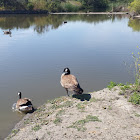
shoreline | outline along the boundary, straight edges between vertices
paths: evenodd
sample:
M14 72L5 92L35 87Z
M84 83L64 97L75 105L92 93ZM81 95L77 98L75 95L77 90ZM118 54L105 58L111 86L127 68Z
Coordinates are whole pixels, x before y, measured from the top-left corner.
M62 12L52 13L44 10L40 11L41 10L37 11L24 11L20 10L12 11L7 10L5 11L0 11L0 15L11 15L18 14L18 15L22 14L29 15L33 14L36 15L40 14L53 15L128 15L133 18L138 18L139 20L140 16L140 15L133 16L128 12Z
M57 12L59 13L49 13L53 15L53 14L56 15L63 14L61 15L72 14L84 14L88 15L89 14L91 15L94 14L92 15L96 14L94 15L101 14L106 14L104 15L109 14L114 14L112 15L118 14L116 15L121 14L126 14L128 12L59 12L61 13Z
M48 101L38 108L34 113L25 115L25 116L20 122L16 124L12 131L5 140L34 140L32 139L46 140L46 138L49 140L53 139L56 140L60 140L62 139L67 140L71 139L72 140L76 140L74 139L80 140L87 139L85 140L100 139L110 140L115 139L123 139L125 140L130 139L139 140L140 136L139 132L140 128L140 106L133 105L132 103L128 102L126 98L120 94L121 90L120 87L114 87L111 91L107 88L99 91L86 94L78 95L74 95L71 97L63 96L50 101Z
M25 10L17 10L13 11L7 10L3 10L5 11L0 11L0 15L3 14L48 14L48 11L44 10L31 11Z
M15 14L30 14L28 15L33 14L37 14L35 15L42 14L50 15L48 14L53 15L127 15L127 13L130 17L139 18L140 18L140 15L132 16L130 16L132 15L128 13L130 12L62 12L52 13L45 10L30 11L26 10L25 11L21 10L12 11L8 10L4 10L6 11L0 11L0 15L4 14L2 15L12 14L10 15Z
M60 12L52 13L45 10L30 11L24 10L26 11L22 10L11 11L9 10L3 10L5 11L0 11L0 14L52 14L53 16L53 14L57 15L62 14L62 15L71 14L125 14L128 12Z

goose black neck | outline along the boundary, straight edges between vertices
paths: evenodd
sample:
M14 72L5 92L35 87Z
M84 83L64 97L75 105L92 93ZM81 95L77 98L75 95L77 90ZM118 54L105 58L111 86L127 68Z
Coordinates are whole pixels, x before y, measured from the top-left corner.
M21 99L21 93L19 93L19 99Z

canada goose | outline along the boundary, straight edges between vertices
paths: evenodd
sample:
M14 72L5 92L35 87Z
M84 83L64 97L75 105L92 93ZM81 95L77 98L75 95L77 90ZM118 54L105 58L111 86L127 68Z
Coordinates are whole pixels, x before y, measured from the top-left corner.
M18 100L16 104L16 109L19 111L28 113L26 112L32 112L34 109L30 99L26 98L21 98L21 92L18 92L19 99Z
M6 34L11 34L11 29L8 30L10 31L3 31L5 35Z
M80 86L75 76L71 74L70 75L70 71L69 68L64 68L64 70L61 76L61 81L60 82L63 88L64 87L65 88L68 96L69 96L68 91L72 91L77 94L82 94L83 92L83 90Z

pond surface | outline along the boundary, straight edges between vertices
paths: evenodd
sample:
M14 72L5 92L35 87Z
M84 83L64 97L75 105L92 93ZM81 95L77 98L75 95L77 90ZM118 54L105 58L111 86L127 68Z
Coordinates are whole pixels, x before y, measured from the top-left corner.
M106 87L110 81L125 83L127 82L134 83L134 74L133 70L130 66L132 64L132 52L136 53L140 50L136 47L140 45L140 20L130 20L128 17L120 15L116 16L100 15L48 15L50 16L42 15L1 15L0 18L0 113L0 139L6 137L13 127L23 116L23 115L11 111L12 104L18 100L17 92L21 90L23 97L27 97L33 100L33 104L37 107L45 102L49 99L52 99L60 96L64 96L67 94L60 84L60 75L65 67L70 67L71 73L77 76L79 82L85 93L86 93L102 89ZM3 30L7 30L11 29L12 32L11 36L3 34ZM66 24L62 23L67 20Z

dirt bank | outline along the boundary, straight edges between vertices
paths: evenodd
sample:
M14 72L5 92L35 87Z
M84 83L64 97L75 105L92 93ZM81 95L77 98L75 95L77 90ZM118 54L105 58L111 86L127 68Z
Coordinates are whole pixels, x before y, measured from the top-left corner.
M95 92L87 94L84 94L80 96L66 97L61 97L51 101L49 101L40 107L32 114L28 114L24 117L22 121L17 124L10 134L5 140L9 139L12 140L140 140L140 106L133 105L129 102L127 100L124 96L118 94L121 92L120 87L116 87L111 90L107 89L107 88L100 91Z

